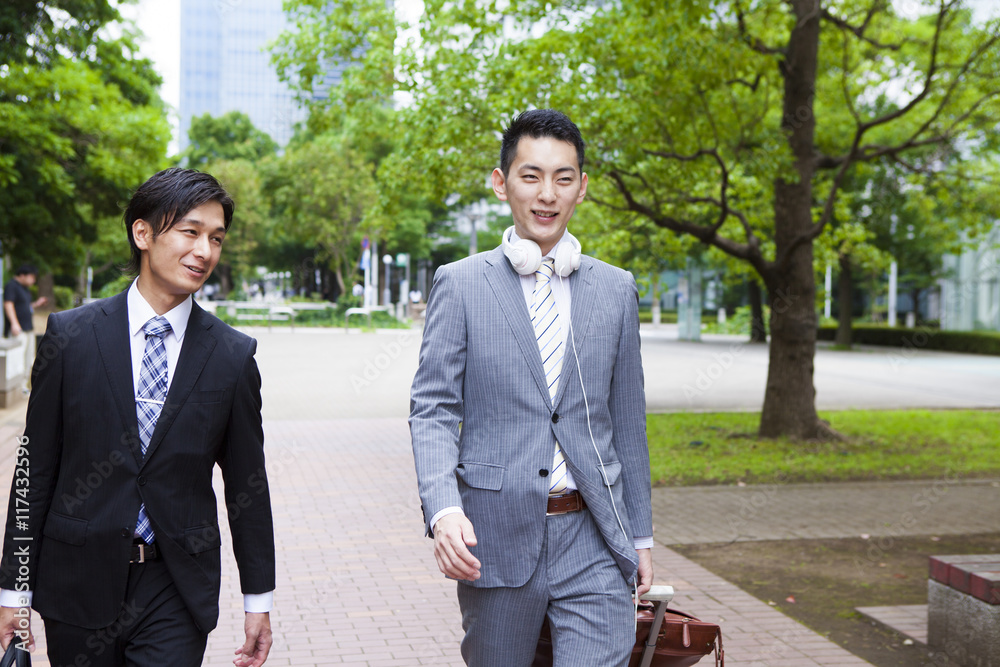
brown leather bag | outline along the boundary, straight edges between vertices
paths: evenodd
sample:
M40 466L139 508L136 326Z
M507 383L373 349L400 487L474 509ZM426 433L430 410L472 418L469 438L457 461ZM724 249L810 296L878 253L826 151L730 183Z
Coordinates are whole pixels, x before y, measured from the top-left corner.
M705 622L681 611L666 608L666 602L653 603L644 601L639 604L637 615L636 641L628 667L688 667L697 663L704 657L715 652L716 667L724 667L724 654L721 631L717 624ZM553 661L550 628L546 617L539 639L532 667L552 667ZM656 625L658 612L663 612L655 645L646 644L652 629Z

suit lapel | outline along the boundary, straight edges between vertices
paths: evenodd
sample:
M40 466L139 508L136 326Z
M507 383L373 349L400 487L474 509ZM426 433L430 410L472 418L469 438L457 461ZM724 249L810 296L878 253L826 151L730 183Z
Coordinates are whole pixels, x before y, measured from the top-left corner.
M488 254L486 261L485 277L492 288L517 342L527 362L529 370L547 405L550 401L548 389L534 332L529 318L520 277L512 267L502 252L502 248L498 248Z
M185 403L201 374L216 344L216 339L209 331L213 323L212 319L194 302L192 308L175 372L167 397L146 451L145 461L149 460L173 423L178 413Z
M579 384L577 377L577 351L581 348L588 332L595 301L595 292L593 288L591 272L594 267L589 258L583 256L580 268L569 277L571 300L571 314L572 330L567 332L561 378L555 399L553 403L554 407L559 405L569 384Z
M93 325L99 352L107 374L112 394L126 433L129 447L138 462L142 462L141 444L139 439L132 372L132 366L126 291L105 301L101 306L104 317L95 318Z

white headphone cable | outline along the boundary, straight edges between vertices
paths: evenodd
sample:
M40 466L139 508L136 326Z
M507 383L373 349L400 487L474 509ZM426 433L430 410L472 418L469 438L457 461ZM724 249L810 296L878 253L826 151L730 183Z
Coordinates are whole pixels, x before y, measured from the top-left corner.
M584 383L582 379L582 371L575 343L575 336L571 318L567 318L569 322L569 335L578 371L578 378L580 382L585 408L589 435L594 449L599 461L604 484L608 491L614 513L623 536L627 543L629 538L623 526L607 476L604 463L599 451L592 430L589 406ZM638 570L633 581L635 614L634 624L637 628L637 616L639 601L638 590ZM564 278L561 274L559 278L561 287L565 287Z

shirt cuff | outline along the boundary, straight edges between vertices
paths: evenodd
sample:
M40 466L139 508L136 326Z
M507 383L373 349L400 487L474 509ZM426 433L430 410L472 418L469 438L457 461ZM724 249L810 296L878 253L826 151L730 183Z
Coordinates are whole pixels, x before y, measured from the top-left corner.
M434 515L429 523L429 528L433 531L434 527L441 518L450 514L460 513L464 515L464 512L462 508L458 506L450 506L452 507L447 507L441 510Z
M273 591L260 594L244 594L244 609L246 613L268 613L272 610L273 604Z
M634 538L634 544L636 550L645 549L652 549L654 545L653 537L649 536L647 537L638 537Z
M9 607L13 608L30 607L32 602L33 591L16 591L8 589L2 589L0 592L0 607Z

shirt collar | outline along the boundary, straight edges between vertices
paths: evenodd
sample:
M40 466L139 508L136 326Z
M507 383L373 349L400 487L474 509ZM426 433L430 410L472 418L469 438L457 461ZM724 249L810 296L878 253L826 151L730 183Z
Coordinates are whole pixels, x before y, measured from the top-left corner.
M135 336L142 330L147 321L157 315L153 309L137 289L137 280L130 286L127 296L127 305L130 336ZM182 342L185 334L187 325L193 306L193 298L189 295L184 301L162 316L170 323L172 333L178 342Z

